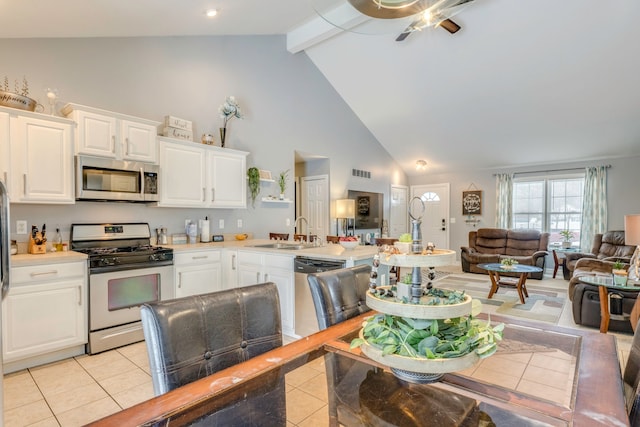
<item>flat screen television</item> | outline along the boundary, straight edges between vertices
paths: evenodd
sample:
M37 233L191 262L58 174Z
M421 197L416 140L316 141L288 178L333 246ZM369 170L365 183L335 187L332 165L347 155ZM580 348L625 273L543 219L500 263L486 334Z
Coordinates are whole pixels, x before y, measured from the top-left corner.
M348 199L351 199L355 200L355 230L377 229L381 229L383 218L383 193L364 192L362 191L348 190Z

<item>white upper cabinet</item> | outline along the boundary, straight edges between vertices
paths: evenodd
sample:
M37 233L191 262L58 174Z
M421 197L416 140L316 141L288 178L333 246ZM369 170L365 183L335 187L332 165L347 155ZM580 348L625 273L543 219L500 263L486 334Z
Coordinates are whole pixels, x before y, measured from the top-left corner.
M177 207L226 208L246 208L246 157L249 153L163 137L159 137L160 190L160 199L158 206Z
M9 114L4 112L0 111L0 179L9 190L9 176L11 168L10 149L10 121Z
M206 153L197 145L193 143L189 145L172 142L163 138L159 138L160 185L159 189L160 195L159 206L176 207L204 207L206 193Z
M75 203L73 180L73 130L74 124L71 120L12 109L0 109L0 120L0 155L1 178L8 188L11 203L21 203L70 204Z
M246 208L246 203L247 199L246 194L247 183L246 178L246 153L240 153L236 151L231 151L227 149L222 149L208 152L208 162L209 186L211 193L211 197L210 206L220 208Z
M75 120L77 124L76 153L117 159L157 163L157 150L156 139L159 122L134 117L95 108L74 104L68 104L61 110L65 115Z

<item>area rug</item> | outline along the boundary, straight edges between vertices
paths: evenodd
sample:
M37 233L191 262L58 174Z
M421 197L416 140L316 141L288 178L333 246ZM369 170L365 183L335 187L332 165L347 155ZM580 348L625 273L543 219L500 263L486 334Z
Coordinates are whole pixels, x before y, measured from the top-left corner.
M566 288L562 288L544 285L545 281L527 280L526 285L529 295L525 300L525 304L521 304L516 289L502 286L491 299L487 298L491 286L489 277L476 274L449 274L433 283L436 287L460 290L465 292L482 303L482 313L491 313L557 324L567 298Z

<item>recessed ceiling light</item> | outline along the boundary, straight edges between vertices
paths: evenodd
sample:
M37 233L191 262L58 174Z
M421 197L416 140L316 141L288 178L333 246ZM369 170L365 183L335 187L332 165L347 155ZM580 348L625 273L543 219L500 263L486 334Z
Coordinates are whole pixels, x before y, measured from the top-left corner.
M423 160L417 160L416 163L416 170L421 171L421 170L425 170L427 165L427 162Z
M216 16L218 12L216 9L207 9L205 13L206 16L211 18Z

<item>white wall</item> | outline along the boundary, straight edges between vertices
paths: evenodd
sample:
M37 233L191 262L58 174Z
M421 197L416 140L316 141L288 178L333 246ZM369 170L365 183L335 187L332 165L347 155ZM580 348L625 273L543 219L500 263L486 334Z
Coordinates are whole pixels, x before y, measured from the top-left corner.
M294 170L294 150L330 157L331 199L343 197L348 189L383 192L388 200L390 183L406 184L406 176L330 85L304 53L293 55L286 51L284 36L250 36L244 37L192 37L49 39L0 39L0 56L4 58L0 78L8 77L12 82L25 76L29 82L30 96L46 106L45 89L50 86L59 90L60 107L68 101L159 121L168 114L194 121L196 139L203 133L217 134L222 123L217 110L227 96L234 94L246 116L244 120L233 120L228 127L227 147L249 151L248 165L270 170L275 175L285 169ZM152 227L167 226L170 233L181 232L185 218L199 219L208 216L212 221L212 232L236 232L236 219L243 219L243 231L252 231L259 237L265 237L269 231L284 231L287 217L293 225L294 205L266 205L256 202L256 207L243 210L185 209L157 208L125 204L80 202L73 206L11 205L12 232L17 219L23 219L35 224L47 223L49 229L60 226L66 239L72 222L147 221ZM373 171L371 180L351 178L351 168ZM278 194L276 183L263 187L261 195ZM225 230L218 229L218 219L225 219ZM286 197L293 198L293 186L289 186ZM12 236L23 241L27 236ZM388 217L388 202L384 213Z
M512 173L534 171L542 171L571 168L583 168L588 166L605 165L611 165L607 172L608 182L608 230L624 230L624 214L640 213L640 192L637 184L640 180L640 157L630 157L628 158L613 158L587 162L558 164L548 164L525 168L493 170L462 170L454 174L430 175L427 171L424 175L411 177L410 185L443 183L447 182L451 183L451 216L456 218L456 223L450 225L450 249L456 250L459 258L460 246L468 246L468 233L475 227L464 222L466 218L462 216L462 192L469 189L472 183L483 192L482 215L476 218L482 220L475 228L491 227L495 227L495 207L496 199L494 173Z

